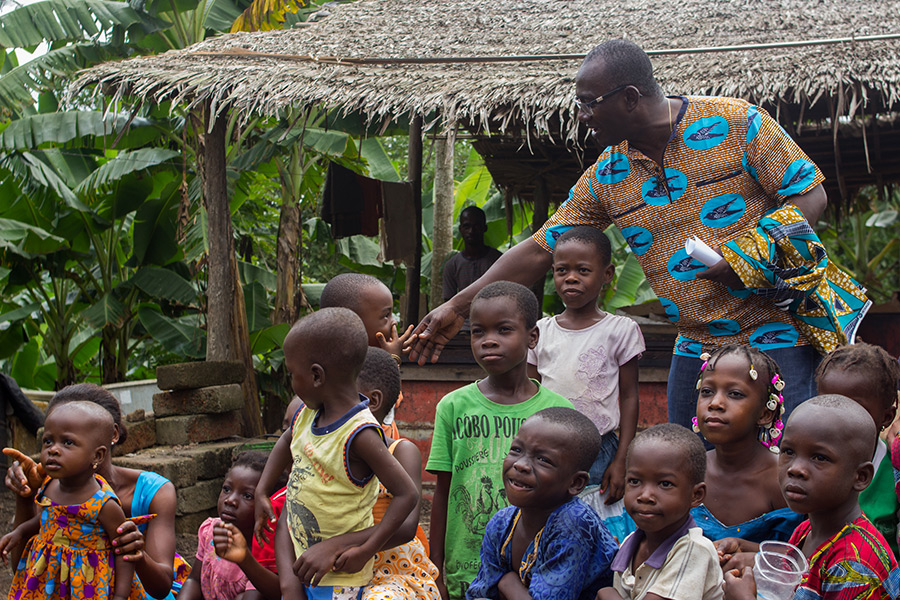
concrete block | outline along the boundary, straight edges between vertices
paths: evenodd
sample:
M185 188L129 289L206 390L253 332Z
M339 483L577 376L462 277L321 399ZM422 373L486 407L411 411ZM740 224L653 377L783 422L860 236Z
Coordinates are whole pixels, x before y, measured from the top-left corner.
M175 530L176 534L183 534L196 535L200 526L207 518L217 516L217 510L215 508L175 517ZM188 558L189 562L193 562L193 554Z
M157 367L157 386L162 390L181 390L242 383L246 375L246 369L242 361L201 361L189 363L182 363Z
M121 456L154 446L157 442L156 427L155 419L151 417L138 421L124 423L128 432L125 442L113 446L113 456Z
M242 388L239 384L229 384L186 390L177 390L169 392L161 392L153 395L153 412L156 417L164 417L174 415L201 414L218 414L241 409L244 404Z
M233 450L237 446L247 441L245 439L222 442L205 443L182 448L177 451L178 456L188 458L196 468L197 478L202 480L223 477L231 467Z
M218 478L209 480L201 481L191 486L176 490L176 515L184 515L206 510L211 509L215 509L224 478Z
M217 440L239 435L241 431L241 415L239 410L227 413L212 415L199 415L173 416L156 419L156 427L157 443L165 445L186 445L190 443L199 443Z
M170 448L160 448L152 453L140 453L129 456L114 458L114 463L119 466L140 470L151 471L163 476L173 483L176 489L184 488L195 485L198 481L199 465L193 461L191 457L172 454Z

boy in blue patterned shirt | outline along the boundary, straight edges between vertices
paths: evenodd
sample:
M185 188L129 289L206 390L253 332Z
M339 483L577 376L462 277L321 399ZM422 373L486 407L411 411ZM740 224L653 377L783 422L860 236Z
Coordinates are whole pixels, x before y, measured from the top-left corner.
M503 480L507 498L512 506L501 510L488 522L481 550L481 563L477 576L467 591L467 600L530 597L536 600L592 600L600 588L611 584L610 564L618 546L595 512L577 497L588 482L590 468L600 448L600 434L589 418L570 408L553 407L539 411L522 423L503 463Z

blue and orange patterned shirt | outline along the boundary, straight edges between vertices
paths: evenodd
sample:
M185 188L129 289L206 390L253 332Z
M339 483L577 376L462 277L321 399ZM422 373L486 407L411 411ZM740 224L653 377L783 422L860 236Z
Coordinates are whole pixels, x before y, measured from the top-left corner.
M658 164L625 142L605 149L594 166L587 170L572 189L568 199L532 238L545 249L551 252L557 238L571 226L584 225L605 228L613 222L621 231L672 322L679 327L674 354L695 357L712 348L731 343L750 344L764 350L809 344L794 316L748 290L732 290L719 283L695 277L707 267L685 253L685 240L695 235L714 248L757 226L758 220L790 196L806 193L821 183L825 177L779 125L765 111L737 98L685 96L663 157L664 173Z

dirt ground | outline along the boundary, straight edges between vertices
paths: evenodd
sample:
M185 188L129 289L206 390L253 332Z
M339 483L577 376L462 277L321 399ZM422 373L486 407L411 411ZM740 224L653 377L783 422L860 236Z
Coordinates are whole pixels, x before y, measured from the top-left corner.
M15 510L15 497L4 485L0 484L0 538L12 529L11 525ZM176 539L176 551L183 556L193 558L196 550L197 535L179 535ZM10 588L12 579L12 570L10 566L0 565L0 597L6 597ZM427 534L430 520L431 503L426 500L423 504L420 521Z

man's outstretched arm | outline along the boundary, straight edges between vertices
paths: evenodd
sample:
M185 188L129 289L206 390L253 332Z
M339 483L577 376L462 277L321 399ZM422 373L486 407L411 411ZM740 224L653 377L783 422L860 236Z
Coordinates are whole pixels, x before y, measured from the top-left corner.
M545 274L552 264L552 255L530 237L504 253L489 269L485 274L445 303L428 313L415 329L410 347L410 360L417 360L422 366L430 356L432 363L437 361L444 346L461 328L469 312L469 307L476 294L488 284L497 281L512 281L528 286L533 284Z

